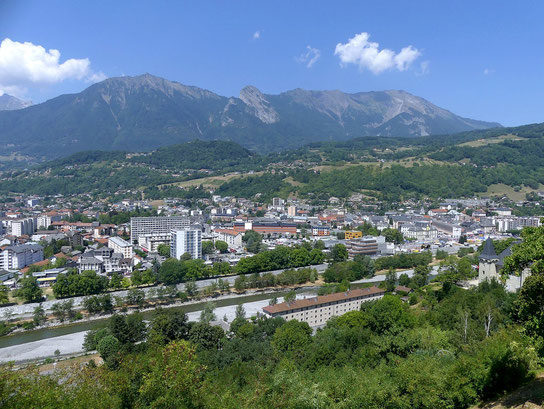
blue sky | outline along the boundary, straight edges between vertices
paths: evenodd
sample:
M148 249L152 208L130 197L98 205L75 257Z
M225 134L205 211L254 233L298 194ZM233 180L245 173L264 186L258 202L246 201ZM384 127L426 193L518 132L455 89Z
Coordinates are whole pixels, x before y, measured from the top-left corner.
M175 1L22 1L2 0L0 6L0 90L40 102L63 93L80 91L95 81L108 77L139 74L147 72L186 84L199 86L226 96L238 95L240 89L250 83L266 93L277 93L298 87L308 89L338 89L348 92L394 89L403 89L463 116L513 125L544 121L542 97L544 93L544 26L542 22L544 3L536 1L330 1ZM60 57L50 53L50 49L59 50Z

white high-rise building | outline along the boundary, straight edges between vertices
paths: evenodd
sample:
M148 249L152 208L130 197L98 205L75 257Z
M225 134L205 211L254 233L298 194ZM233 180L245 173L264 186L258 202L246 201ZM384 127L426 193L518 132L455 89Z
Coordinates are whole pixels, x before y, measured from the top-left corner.
M25 219L19 219L11 221L11 229L12 235L19 237L23 235L32 235L36 230L36 218L27 218Z
M138 241L139 237L145 235L156 235L158 236L170 233L171 229L179 229L188 228L190 224L189 218L182 216L163 216L159 217L135 217L131 218L131 243Z
M187 228L185 229L175 229L171 230L170 255L175 258L180 259L183 254L188 253L190 254L192 259L202 258L202 251L201 228Z

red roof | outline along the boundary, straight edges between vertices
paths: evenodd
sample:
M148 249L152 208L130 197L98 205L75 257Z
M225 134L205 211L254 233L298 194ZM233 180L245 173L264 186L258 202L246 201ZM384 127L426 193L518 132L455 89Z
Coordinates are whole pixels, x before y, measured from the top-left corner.
M384 294L385 291L374 286L373 287L357 289L345 292L334 293L328 295L315 297L287 302L263 307L264 311L270 314L273 314L306 307L316 307L321 304L351 299L356 297L373 295Z

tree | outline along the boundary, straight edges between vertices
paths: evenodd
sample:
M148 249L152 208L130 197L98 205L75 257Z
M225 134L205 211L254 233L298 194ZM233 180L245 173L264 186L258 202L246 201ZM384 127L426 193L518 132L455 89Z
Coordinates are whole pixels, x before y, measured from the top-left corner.
M390 268L386 275L385 280L385 287L388 292L392 292L395 288L397 283L397 277L396 273L394 269Z
M245 319L246 315L246 312L244 306L243 308L243 304L238 304L235 311L235 319Z
M339 244L334 245L331 252L331 256L333 261L335 262L339 262L347 260L348 256L348 252L346 246L342 244L338 243Z
M318 250L324 250L325 248L325 244L323 240L316 240L314 244L314 248Z
M228 245L225 241L217 240L215 243L215 248L223 254L228 252Z
M421 265L414 268L414 275L413 275L409 286L414 289L417 289L427 285L429 275L431 271L431 266Z
M127 293L126 299L128 304L131 305L135 305L139 308L142 308L145 302L145 293L143 290L137 289L130 289Z
M406 287L410 285L411 281L410 277L405 273L404 273L399 276L399 285L403 286L407 286Z
M247 251L255 254L260 252L259 251L261 250L262 236L258 233L252 230L247 230L242 238L242 239L245 244Z
M241 292L241 291L245 290L246 286L246 279L245 275L242 274L235 278L234 287L237 292Z
M185 290L188 296L191 297L195 296L198 292L198 288L196 283L194 280L185 283Z
M118 272L113 272L109 284L110 288L117 289L119 289L123 286L121 285L122 275Z
M55 303L52 307L53 314L60 322L64 322L67 319L72 320L75 318L76 314L73 308L73 300L67 300L67 301Z
M213 253L214 245L212 241L202 241L202 254L205 255L211 254Z
M215 304L213 302L209 302L205 304L204 308L201 312L200 318L200 322L208 324L212 321L216 321L216 316L214 312L215 308Z
M409 327L413 325L413 318L407 308L407 307L399 298L392 295L385 295L383 298L372 304L366 306L369 319L369 325L374 332L379 335L388 334L395 334L399 332L404 328Z
M286 303L293 302L295 299L296 301L296 293L294 290L290 290L284 297L284 302L288 302Z
M384 236L386 241L391 243L400 244L404 242L404 238L402 234L399 230L390 228L385 228L387 229L382 230L381 235Z
M133 271L130 278L133 285L138 286L142 284L143 284L142 275L142 271L138 270L134 270L136 271Z
M17 295L23 299L26 303L34 302L38 302L42 300L43 296L42 290L39 286L36 278L31 275L28 275L22 279L21 284L21 288L17 291Z
M0 285L0 305L5 304L6 304L9 302L9 298L8 294L9 292L8 287L4 286L5 285Z
M83 302L83 305L89 314L96 314L101 312L102 310L97 296L92 296L90 297L86 297Z
M146 325L141 314L139 313L133 313L135 314L126 315L114 314L110 319L108 325L109 330L114 337L118 339L121 344L133 344L142 340L145 339L146 331Z
M170 309L166 310L159 308L153 312L153 316L150 322L150 327L148 335L148 341L155 344L161 345L165 345L174 340L187 339L189 328L187 315L182 312L178 312Z
M157 356L153 360L161 365L152 365L149 371L143 379L139 392L142 406L153 408L193 408L206 407L203 403L202 388L204 369L198 362L195 349L189 342L181 340L172 342L163 349L157 351Z
M526 333L535 340L541 356L544 356L544 274L540 273L536 273L528 277L525 281L520 291L519 296L515 304L515 308L517 318L522 325Z
M202 321L192 325L189 331L189 340L200 346L201 348L206 349L216 349L220 348L222 340L225 334L222 328L218 326L213 326L206 322Z
M311 342L311 338L312 330L307 322L300 322L296 320L290 320L277 329L274 334L272 341L272 345L278 352L296 352L301 351L307 347Z
M97 346L100 340L106 336L112 335L108 327L103 328L87 331L85 335L84 340L83 347L85 351L92 351L97 349Z
M40 305L34 308L33 317L33 321L36 326L39 326L46 322L46 316L45 311L41 304Z
M108 367L115 367L117 364L117 355L121 349L121 345L118 339L111 335L106 335L98 342L97 346L97 350Z
M159 244L159 245L157 249L160 256L167 257L167 258L170 257L170 246L166 244Z

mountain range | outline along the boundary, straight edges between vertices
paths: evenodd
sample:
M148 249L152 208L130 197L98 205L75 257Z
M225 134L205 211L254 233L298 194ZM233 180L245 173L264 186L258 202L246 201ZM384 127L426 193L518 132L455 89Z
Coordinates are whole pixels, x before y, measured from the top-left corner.
M235 141L247 148L262 152L294 148L310 142L343 140L363 136L415 136L451 133L497 127L501 124L462 118L421 98L399 90L347 94L340 91L312 91L297 89L276 95L264 94L251 85L243 88L238 97L225 97L206 90L146 74L142 76L111 78L92 85L80 93L63 95L39 104L16 110L0 112L0 150L7 153L15 153L38 160L60 157L84 150L116 150L143 151L196 139Z
M23 100L7 94L2 94L4 95L0 95L0 111L5 111L22 109L32 105L32 102Z

